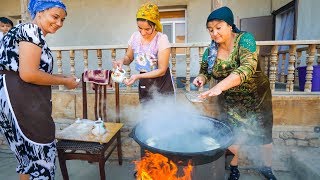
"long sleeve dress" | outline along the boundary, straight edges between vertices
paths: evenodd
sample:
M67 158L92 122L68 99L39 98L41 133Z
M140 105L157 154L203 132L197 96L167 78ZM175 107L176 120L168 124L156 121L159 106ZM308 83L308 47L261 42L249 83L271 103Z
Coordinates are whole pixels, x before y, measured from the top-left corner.
M208 62L209 48L205 51L201 65L200 71L200 75L205 76L207 81L211 78L213 78L219 81L225 78L231 74L235 74L240 76L241 81L240 85L229 89L223 92L219 97L219 102L222 110L220 119L228 122L233 126L236 136L236 144L268 144L272 142L272 128L273 124L272 97L268 77L262 73L257 56L255 39L254 39L253 35L247 32L241 32L236 35L233 51L227 59L222 59L216 58L215 62L212 68L208 70L209 66Z

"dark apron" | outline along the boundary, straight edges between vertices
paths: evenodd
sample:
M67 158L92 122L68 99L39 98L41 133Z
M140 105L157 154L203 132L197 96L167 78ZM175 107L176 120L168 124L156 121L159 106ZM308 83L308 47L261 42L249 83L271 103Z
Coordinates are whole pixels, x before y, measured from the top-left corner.
M170 69L168 68L164 76L159 77L155 78L151 78L141 79L139 81L139 98L140 102L144 102L149 100L152 99L152 96L154 92L159 93L165 95L173 95L174 93L174 89L171 75L170 73Z
M55 138L55 125L51 116L52 111L51 94L51 86L37 85L24 82L19 76L18 72L10 71L0 71L0 74L5 74L6 84L9 97L15 116L18 122L20 128L24 135L29 139L35 142L40 143L52 143Z

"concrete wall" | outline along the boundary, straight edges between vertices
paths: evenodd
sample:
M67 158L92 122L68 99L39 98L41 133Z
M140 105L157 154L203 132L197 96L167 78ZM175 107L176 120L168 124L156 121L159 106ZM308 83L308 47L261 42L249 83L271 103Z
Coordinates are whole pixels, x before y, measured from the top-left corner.
M224 0L223 3L224 1L223 5L225 5L229 7L233 10L235 18L237 17L241 19L242 18L246 18L253 17L270 15L271 11L271 1L269 0L243 0L239 1L229 0Z
M298 29L297 30L297 39L300 40L319 40L320 38L320 28L319 19L320 13L318 9L319 9L320 5L320 1L316 0L299 0L298 16L297 25Z
M132 0L94 0L90 1L84 0L69 0L64 2L66 3L68 10L68 15L66 19L64 27L53 36L52 35L46 36L50 46L88 45L119 44L126 44L132 32L136 31L135 15L138 8L142 3L146 2L146 0L131 1ZM188 42L200 42L209 41L210 39L205 27L205 22L208 15L211 11L211 0L177 0L173 1L167 0L157 0L156 3L160 6L170 6L183 5L187 6L187 20ZM241 18L269 15L271 6L270 0L262 0L258 1L252 0L241 0L241 5L233 0L223 1L223 5L229 5L233 10L235 15ZM0 6L0 16L9 16L20 15L20 0L11 0L9 4L7 0L0 0L0 4L5 4L5 6ZM245 4L250 4L250 8L244 8Z
M21 15L20 4L20 0L11 0L8 2L9 0L0 0L0 17L4 16L12 20L15 25L17 20L9 16L17 16Z
M146 1L134 1L122 0L118 1L112 0L107 1L101 0L88 1L82 0L77 1L72 0L70 1L66 1L67 6L69 7L68 14L64 27L57 33L53 36L48 36L48 41L51 46L80 45L93 45L116 44L126 44L132 33L137 30L135 16L137 10L141 4ZM184 0L172 1L167 0L163 1L154 1L160 6L173 6L182 5L187 6L187 24L188 38L189 42L201 42L208 39L204 23L207 15L210 13L210 6L206 6L206 4L211 4L209 0L188 1Z
M270 0L272 1L272 5L271 10L273 11L277 10L287 4L293 0Z
M0 0L0 16L14 16L21 15L20 8L20 0L10 0L10 3L9 0Z
M88 45L119 44L126 44L132 32L136 31L135 14L139 6L148 0L139 0L135 1L127 0L94 0L90 1L84 0L69 0L65 2L68 8L68 16L62 29L57 32L54 36L50 35L47 38L50 46ZM210 40L205 28L205 22L208 15L211 11L211 0L177 0L173 1L169 0L153 0L160 6L170 6L183 5L187 6L187 20L188 42L205 42ZM243 18L262 16L270 15L272 11L277 10L292 0L243 0L239 1L231 0L221 0L222 4L230 7L234 12L236 21ZM320 24L309 22L317 22L319 14L316 8L320 6L320 1L314 0L299 0L298 17L298 24L297 39L301 40L306 39L320 39ZM7 17L20 15L20 0L0 0L0 16L5 16ZM14 18L10 18L16 23Z

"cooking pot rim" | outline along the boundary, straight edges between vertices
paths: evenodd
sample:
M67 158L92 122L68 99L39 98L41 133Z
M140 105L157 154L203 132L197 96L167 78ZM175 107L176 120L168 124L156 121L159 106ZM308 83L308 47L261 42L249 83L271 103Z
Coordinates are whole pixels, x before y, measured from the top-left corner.
M159 152L160 154L164 154L188 156L207 155L213 155L217 153L215 152L222 151L223 151L233 144L235 137L234 139L234 134L232 129L227 122L221 121L215 118L210 117L201 115L197 115L198 117L203 118L204 118L209 121L218 121L218 122L223 124L224 126L230 130L231 136L229 142L226 143L218 148L206 151L190 152L185 152L173 151L165 150L157 148L150 146L144 142L140 141L135 134L137 126L144 121L141 121L137 124L135 126L129 136L133 138L137 143L145 149L154 152Z

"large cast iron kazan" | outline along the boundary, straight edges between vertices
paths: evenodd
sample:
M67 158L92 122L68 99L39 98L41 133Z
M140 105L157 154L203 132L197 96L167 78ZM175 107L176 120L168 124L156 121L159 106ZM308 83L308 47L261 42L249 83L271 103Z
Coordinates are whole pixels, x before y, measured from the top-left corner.
M155 153L159 153L165 156L175 162L184 165L191 161L193 165L199 165L209 163L216 160L222 156L227 148L233 143L234 137L233 131L227 123L209 117L194 115L186 120L178 120L169 124L164 125L162 122L153 122L152 127L155 129L150 129L150 123L148 120L144 120L138 123L129 135L140 145L142 156L145 150ZM185 128L189 123L191 127Z

